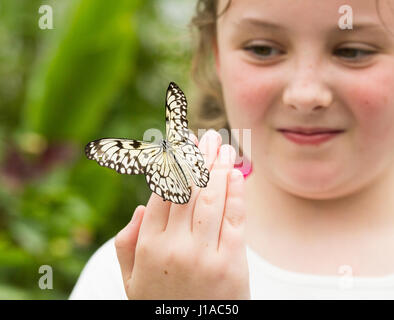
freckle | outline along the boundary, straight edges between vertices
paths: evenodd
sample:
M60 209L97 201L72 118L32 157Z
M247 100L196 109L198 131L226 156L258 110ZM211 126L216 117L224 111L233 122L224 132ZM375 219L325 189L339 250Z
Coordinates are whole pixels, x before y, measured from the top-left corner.
M199 219L198 223L201 224L201 221Z
M166 270L164 270L164 274L166 274L167 276L168 272L167 270Z

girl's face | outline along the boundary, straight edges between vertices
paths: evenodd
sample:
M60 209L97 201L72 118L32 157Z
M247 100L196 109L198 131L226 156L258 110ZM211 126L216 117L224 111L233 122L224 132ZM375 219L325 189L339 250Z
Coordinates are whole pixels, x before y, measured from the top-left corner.
M383 20L386 25L386 30L380 19L373 0L347 0L346 4L351 7L353 15L353 29L342 30L338 25L345 13L339 13L340 7L344 4L342 0L319 1L313 0L232 0L229 8L217 21L216 65L218 76L221 82L228 119L232 128L250 128L252 133L252 150L249 156L253 164L255 175L266 178L287 191L306 198L327 199L342 196L361 188L381 174L393 164L394 156L394 12L390 15L384 14L394 7L394 0L380 0ZM333 138L317 145L301 145L287 139L278 129L292 127L320 127L345 130ZM227 4L227 0L220 0L219 13Z

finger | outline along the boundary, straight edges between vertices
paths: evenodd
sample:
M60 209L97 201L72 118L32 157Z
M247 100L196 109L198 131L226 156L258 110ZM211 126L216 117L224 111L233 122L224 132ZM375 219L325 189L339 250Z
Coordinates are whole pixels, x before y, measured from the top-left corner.
M198 146L198 140L196 136L192 133L191 134L190 132L189 137L196 146Z
M141 222L143 219L145 208L144 206L140 205L135 210L131 220L115 237L115 245L118 259L121 270L122 276L124 283L125 283L130 279L134 264L135 250L139 233Z
M169 212L171 205L171 201L164 201L163 198L152 192L152 193L148 202L146 208L144 215L144 218L141 225L141 237L148 237L162 232L165 230L168 220Z
M201 139L199 144L199 148L203 156L205 166L209 169L211 168L213 163L216 159L218 153L218 149L222 142L222 138L220 134L214 130L211 129L206 132Z
M246 210L244 200L244 178L242 173L236 169L232 169L228 177L229 181L228 184L226 201L219 241L219 250L224 249L229 249L229 251L233 252L238 249L243 242L239 239L243 236L244 228L246 220Z
M187 204L180 205L172 204L170 211L166 231L173 232L179 232L180 230L188 232L191 232L192 226L192 219L193 211L195 204L195 200L200 192L200 188L196 187L192 182L191 191L191 196ZM209 130L201 139L199 150L204 154L205 152L205 161L204 166L209 170L210 170L217 155L217 151L220 145L221 141L221 137L218 133L213 130Z
M217 249L222 218L224 210L227 187L227 178L228 172L233 168L236 153L233 147L229 145L223 145L220 149L218 157L213 166L210 176L210 181L207 187L201 190L196 202L192 224L193 232L200 242L206 246L207 244L213 246Z

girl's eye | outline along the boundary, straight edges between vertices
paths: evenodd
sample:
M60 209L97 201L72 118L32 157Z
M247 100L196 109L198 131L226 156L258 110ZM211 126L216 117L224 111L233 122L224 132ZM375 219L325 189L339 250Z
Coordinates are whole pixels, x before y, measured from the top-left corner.
M269 46L261 45L252 45L245 47L244 50L249 52L260 59L265 59L282 52L279 50Z
M372 55L376 53L375 51L355 48L342 48L334 50L334 54L337 56L350 62L356 62L367 58ZM268 59L280 54L284 53L283 51L272 47L267 45L249 45L244 48L244 50L251 53L251 54L259 59L264 60Z
M352 60L354 61L364 59L369 56L375 54L375 52L370 50L366 50L354 48L342 48L334 50L334 54L346 60Z

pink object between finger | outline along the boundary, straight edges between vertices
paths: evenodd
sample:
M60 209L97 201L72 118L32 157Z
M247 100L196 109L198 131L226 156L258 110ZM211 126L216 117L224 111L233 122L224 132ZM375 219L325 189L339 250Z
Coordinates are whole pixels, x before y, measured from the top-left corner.
M245 178L246 178L251 174L252 170L252 164L250 160L245 157L244 156L242 162L234 165L234 169L235 168L241 171L244 177Z

